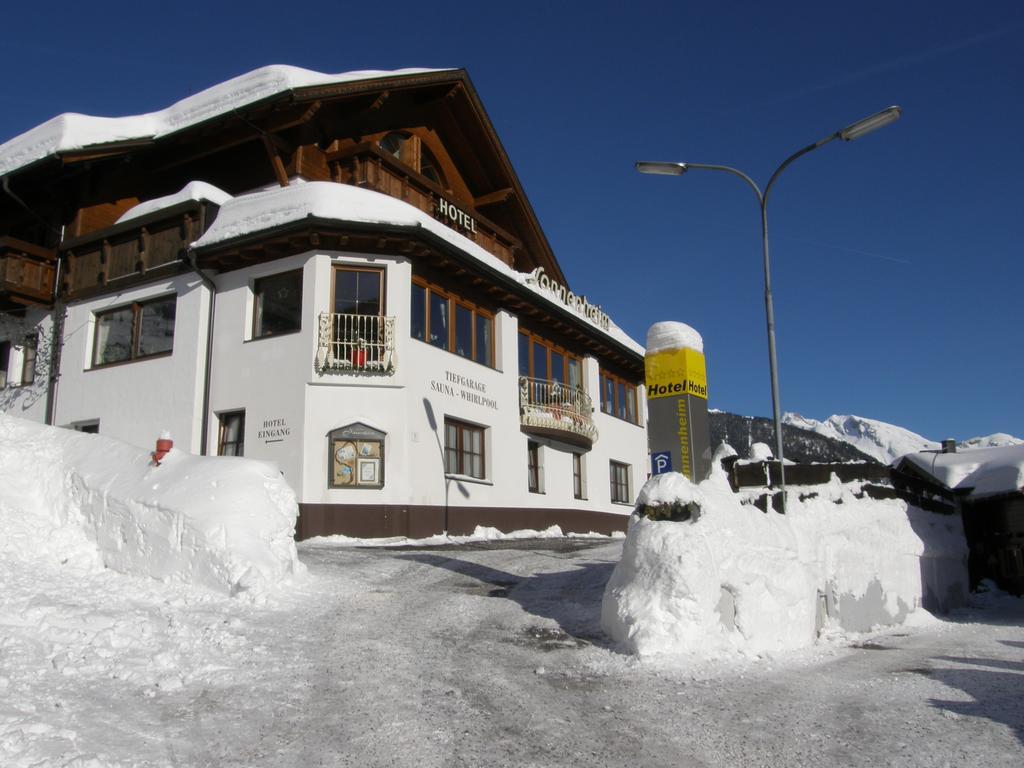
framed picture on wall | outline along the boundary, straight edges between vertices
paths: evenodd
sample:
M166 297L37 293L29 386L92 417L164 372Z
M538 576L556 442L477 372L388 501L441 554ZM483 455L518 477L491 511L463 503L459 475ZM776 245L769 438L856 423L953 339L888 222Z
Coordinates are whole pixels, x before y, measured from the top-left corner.
M333 488L356 488L373 489L382 488L384 484L384 453L386 433L360 423L355 423L331 431L328 435L329 446L328 487Z

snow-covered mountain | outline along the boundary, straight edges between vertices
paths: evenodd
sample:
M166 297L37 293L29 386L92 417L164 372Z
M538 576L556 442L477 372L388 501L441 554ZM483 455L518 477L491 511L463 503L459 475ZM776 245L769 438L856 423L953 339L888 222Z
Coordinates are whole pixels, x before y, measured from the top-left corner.
M939 448L941 443L926 438L907 429L880 421L854 415L833 415L824 421L806 418L796 413L786 413L783 418L784 423L847 443L882 462L887 464L908 453ZM989 436L972 438L958 443L958 448L967 449L1020 444L1024 441L1004 433L997 433Z

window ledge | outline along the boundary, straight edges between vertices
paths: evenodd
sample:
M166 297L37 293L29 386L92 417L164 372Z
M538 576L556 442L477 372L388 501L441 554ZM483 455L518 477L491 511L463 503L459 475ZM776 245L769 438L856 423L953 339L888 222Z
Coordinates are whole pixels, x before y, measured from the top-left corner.
M462 482L492 486L494 485L493 481L485 478L478 478L461 474L445 473L446 480L454 480L458 482Z

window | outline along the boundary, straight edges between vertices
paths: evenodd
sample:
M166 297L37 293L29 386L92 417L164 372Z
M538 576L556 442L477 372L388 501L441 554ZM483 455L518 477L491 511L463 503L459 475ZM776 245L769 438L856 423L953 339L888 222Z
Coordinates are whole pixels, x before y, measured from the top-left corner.
M638 416L636 386L619 377L602 370L600 376L601 410L605 413L635 424L638 423Z
M383 270L371 268L336 267L334 271L334 313L339 314L378 316L383 315L384 297L383 299L384 275Z
M36 334L29 334L24 340L21 384L25 386L33 384L35 380L36 372L37 349L38 345L38 338Z
M244 456L245 410L219 413L219 419L218 456Z
M429 180L440 186L444 186L444 179L438 162L435 157L419 137L407 133L395 131L387 134L379 140L378 145L384 154L397 160L413 170L417 171Z
M9 341L0 342L0 388L7 386L8 372L8 368L10 360L11 345Z
M170 353L172 351L176 310L176 295L150 301L137 303L96 314L96 324L92 365L99 366Z
M414 277L411 298L411 333L412 337L487 366L494 367L493 316L485 310L432 284Z
M577 388L583 388L581 359L563 349L540 337L521 331L519 337L519 375L539 380L557 382Z
M573 487L574 499L585 499L583 464L583 458L581 454L573 453L572 456L573 478Z
M302 269L257 279L253 284L254 303L253 339L293 332L301 330L302 292Z
M447 473L461 475L481 479L485 479L484 428L453 420L445 419L445 465Z
M528 488L531 493L542 493L543 489L541 477L540 452L540 448L539 444L533 441L528 441Z
M610 479L611 501L618 503L632 503L629 491L629 465L614 461L610 461Z
M379 489L384 487L384 450L386 433L361 423L355 423L332 431L329 435L329 487L356 489L360 488Z

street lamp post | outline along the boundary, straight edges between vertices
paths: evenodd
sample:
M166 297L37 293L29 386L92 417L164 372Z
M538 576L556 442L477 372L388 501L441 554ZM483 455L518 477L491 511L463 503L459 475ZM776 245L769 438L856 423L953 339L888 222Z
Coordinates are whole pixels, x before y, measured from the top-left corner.
M751 178L740 170L728 166L678 162L636 162L636 168L640 173L679 176L691 169L722 171L735 175L745 181L755 192L760 207L765 293L765 303L775 440L776 457L779 463L779 474L782 509L784 513L786 496L784 458L777 365L774 313L771 287L767 216L767 200L773 185L783 170L800 157L836 139L852 141L893 122L901 117L901 107L893 106L862 119L794 153L781 163L771 176L763 192Z

